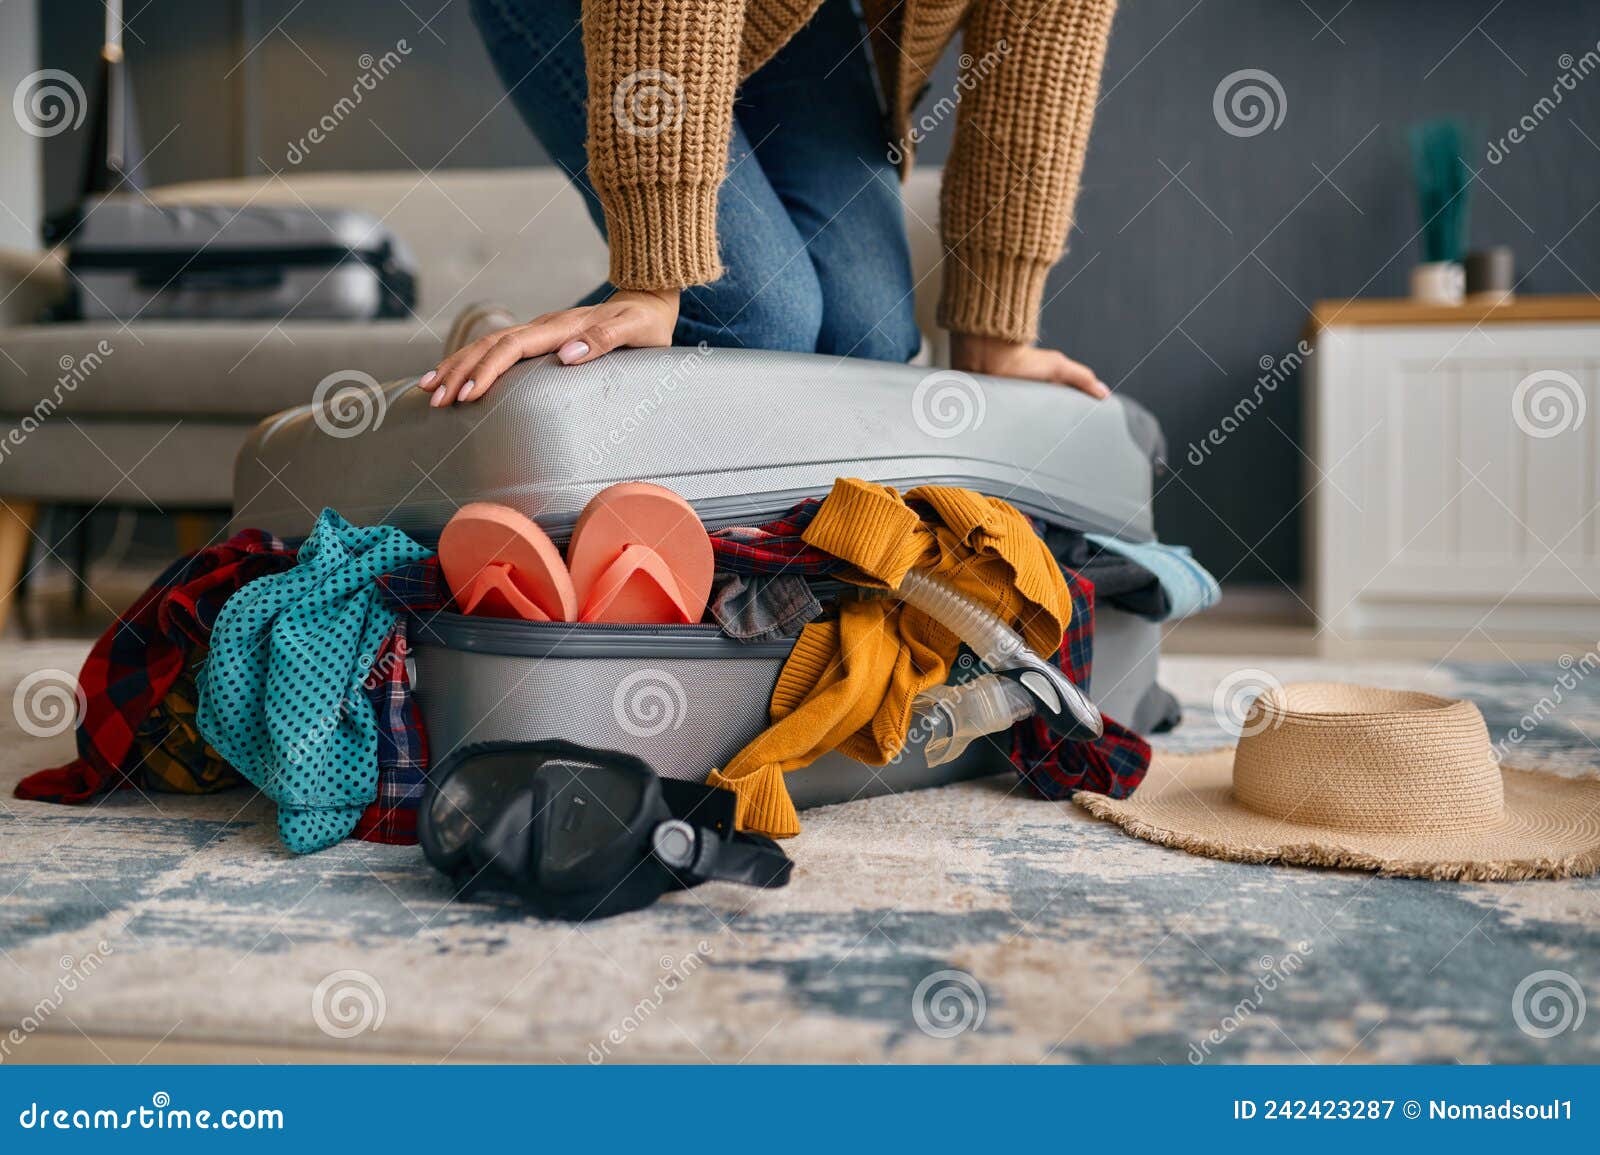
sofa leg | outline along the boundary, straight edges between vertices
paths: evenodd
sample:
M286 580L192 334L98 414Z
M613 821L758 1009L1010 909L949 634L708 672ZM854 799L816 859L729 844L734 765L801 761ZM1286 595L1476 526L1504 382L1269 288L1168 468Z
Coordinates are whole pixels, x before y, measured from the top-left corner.
M0 631L3 631L29 559L33 537L33 528L38 512L38 504L30 500L0 499Z
M206 514L189 512L174 514L178 551L180 555L186 555L204 548L209 544L213 536L210 530L211 520Z
M75 526L70 535L73 556L71 605L74 614L81 618L86 613L89 588L88 579L91 556L91 530L94 512L93 507L71 507L70 514Z

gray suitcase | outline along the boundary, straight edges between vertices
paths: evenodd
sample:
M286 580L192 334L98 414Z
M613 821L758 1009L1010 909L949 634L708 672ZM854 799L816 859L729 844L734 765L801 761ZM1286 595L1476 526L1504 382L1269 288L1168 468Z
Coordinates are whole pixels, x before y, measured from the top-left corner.
M616 481L648 479L688 498L709 527L765 521L849 475L905 488L928 483L959 485L999 496L1042 521L1149 540L1152 473L1162 448L1154 418L1127 400L1097 402L1064 388L878 362L742 350L620 350L585 366L565 367L548 358L518 365L480 402L435 412L411 379L383 386L351 376L337 392L264 421L237 455L232 526L303 536L319 509L330 505L355 524L393 523L429 545L459 504L498 501L533 517L560 543L593 493ZM696 779L725 762L766 725L767 701L790 644L745 644L706 626L662 627L525 623L444 613L413 623L416 686L435 761L468 741L556 738L638 754L664 775ZM976 742L959 760L929 769L914 742L891 766L870 767L834 754L787 776L792 794L802 807L942 783L1008 768L1005 741ZM1155 724L1169 700L1156 684L1159 625L1104 606L1097 613L1093 694L1106 714L1138 729Z
M74 275L69 317L91 320L367 320L405 316L415 304L414 261L401 240L371 214L352 210L290 206L158 205L141 196L115 195L91 203L68 237L68 266Z

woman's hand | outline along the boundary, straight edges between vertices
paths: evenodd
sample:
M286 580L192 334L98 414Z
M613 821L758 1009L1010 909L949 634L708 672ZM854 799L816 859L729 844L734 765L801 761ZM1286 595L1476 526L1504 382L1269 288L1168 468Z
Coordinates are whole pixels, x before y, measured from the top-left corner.
M670 345L678 314L679 291L619 290L604 302L544 315L524 324L489 333L449 356L418 382L420 388L433 394L430 405L443 408L456 401L471 402L484 397L504 372L521 360L555 352L563 364L583 364L619 347L657 347Z
M1097 398L1109 397L1110 390L1090 368L1067 357L1059 351L978 335L951 333L952 366L958 370L1056 383L1070 386Z

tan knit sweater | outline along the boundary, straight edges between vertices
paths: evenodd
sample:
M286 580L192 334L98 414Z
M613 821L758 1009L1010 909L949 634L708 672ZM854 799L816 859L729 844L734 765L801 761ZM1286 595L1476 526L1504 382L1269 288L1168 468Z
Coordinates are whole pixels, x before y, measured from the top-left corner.
M956 135L941 189L941 224L945 253L939 322L953 331L1033 341L1046 275L1064 249L1099 87L1100 73L1116 0L861 0L876 63L890 102L897 149L907 166L916 141L909 115L945 48L962 32L963 79L934 110L956 108ZM725 174L735 89L808 21L823 0L583 0L589 93L589 172L608 219L612 283L625 288L679 288L714 280L722 274L716 239L717 190Z

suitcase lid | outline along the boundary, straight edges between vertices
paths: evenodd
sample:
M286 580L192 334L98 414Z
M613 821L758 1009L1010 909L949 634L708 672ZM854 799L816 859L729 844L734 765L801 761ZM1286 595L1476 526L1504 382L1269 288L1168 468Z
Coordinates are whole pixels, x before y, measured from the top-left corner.
M331 505L354 524L388 523L431 542L457 507L470 501L502 502L538 520L553 537L562 538L592 494L616 481L654 481L686 497L709 527L764 521L848 475L903 488L930 483L963 486L1004 499L1044 521L1141 540L1152 537L1152 461L1160 449L1160 434L1148 412L1124 399L1098 401L1065 387L858 359L703 347L618 351L582 366L563 366L549 356L517 365L479 402L434 411L412 378L382 386L355 371L332 374L316 388L316 401L269 417L249 438L236 458L234 530L252 526L282 535L304 535L319 509Z

